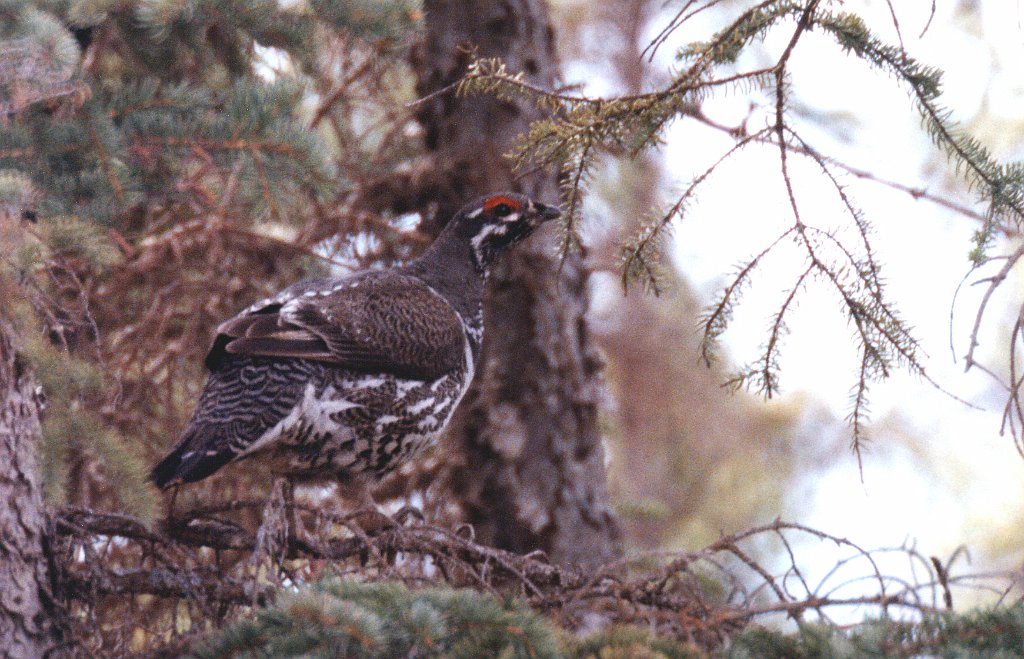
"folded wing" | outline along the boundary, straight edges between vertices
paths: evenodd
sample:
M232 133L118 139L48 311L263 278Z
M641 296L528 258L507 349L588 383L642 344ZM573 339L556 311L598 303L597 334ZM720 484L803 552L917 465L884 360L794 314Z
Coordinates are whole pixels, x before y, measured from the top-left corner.
M357 371L387 373L426 380L435 379L459 366L464 354L464 335L461 319L447 302L418 279L397 272L368 272L334 284L330 288L300 287L254 306L222 324L207 359L207 365L214 371L231 355L244 355L315 360Z

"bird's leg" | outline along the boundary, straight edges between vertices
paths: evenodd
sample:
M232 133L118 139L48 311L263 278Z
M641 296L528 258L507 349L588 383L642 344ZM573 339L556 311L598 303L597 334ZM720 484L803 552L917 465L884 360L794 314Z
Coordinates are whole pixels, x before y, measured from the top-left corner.
M300 527L298 521L298 513L296 509L294 492L295 486L291 478L285 477L283 487L283 495L285 510L285 515L286 525L285 536L292 535L297 538L300 536Z
M265 558L270 558L272 564L279 565L282 561L286 552L289 534L289 502L292 498L291 483L289 479L282 477L277 477L273 485L271 495L264 506L261 523L256 535L256 544L252 557L252 565L258 569ZM292 504L291 511L295 510Z

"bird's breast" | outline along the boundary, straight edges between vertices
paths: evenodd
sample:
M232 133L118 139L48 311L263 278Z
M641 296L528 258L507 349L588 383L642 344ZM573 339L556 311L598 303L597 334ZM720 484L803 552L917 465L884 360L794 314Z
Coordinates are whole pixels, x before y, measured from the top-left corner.
M253 443L247 452L262 452L272 471L308 478L335 477L361 477L380 478L404 464L436 440L446 427L467 389L475 371L474 352L467 336L462 366L432 380L420 380L388 374L360 374L319 365L309 374L300 399L285 417Z

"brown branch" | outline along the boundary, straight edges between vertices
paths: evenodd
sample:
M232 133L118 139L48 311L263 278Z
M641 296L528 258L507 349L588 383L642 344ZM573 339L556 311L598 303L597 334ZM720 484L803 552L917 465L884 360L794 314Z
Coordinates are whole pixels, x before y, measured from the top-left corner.
M1006 278L1014 267L1024 254L1024 245L1022 245L1006 258L1006 264L993 276L974 283L976 284L985 283L989 284L979 305L975 320L970 336L970 345L965 359L966 363L965 372L975 365L975 348L980 344L979 339L980 327L989 302L995 291Z
M796 616L806 609L862 603L892 604L927 609L914 594L921 588L936 589L948 601L950 585L964 581L949 577L948 568L921 585L881 575L871 553L849 541L808 527L779 521L725 537L699 551L687 553L653 552L584 572L570 566L548 564L541 554L522 555L481 545L453 530L427 524L393 525L370 537L363 533L349 537L310 537L300 532L288 535L284 558L339 561L360 560L363 570L376 570L378 575L390 574L386 565L365 565L367 555L378 555L380 561L398 554L428 558L440 568L433 578L441 577L455 585L473 585L494 592L517 586L540 609L562 609L572 603L612 598L646 609L685 612L707 622L713 619L735 621L770 612L786 612ZM268 603L271 591L250 583L248 575L236 578L206 567L173 563L152 567L119 568L102 560L97 538L116 538L148 548L190 549L207 548L248 552L255 546L255 534L229 521L196 516L194 510L178 518L165 520L152 530L129 516L69 510L56 515L57 534L81 545L88 556L86 564L73 564L65 576L64 591L71 599L84 599L107 594L148 594L230 604ZM847 598L831 594L845 585L841 584L824 595L825 581L813 589L801 578L801 591L793 594L741 544L756 541L766 533L778 535L788 547L787 534L805 534L854 552L837 565L863 559L870 568L868 578L878 584L879 595ZM728 582L741 585L742 577L715 556L734 557L774 594L775 602L767 604L741 588L740 599L714 605L705 600L699 584L710 566ZM325 522L348 526L360 513L341 515L297 505L305 515L313 515ZM638 564L672 558L662 569L633 575ZM260 508L260 501L247 501L201 511ZM899 593L887 594L887 582L903 584ZM791 550L793 565L781 574L791 574L797 567ZM917 556L913 549L899 548L903 552Z
M197 571L158 569L106 570L73 572L63 575L62 594L70 599L85 600L100 595L138 595L142 594L184 599L209 601L224 604L267 606L274 601L275 589L265 584L259 584L251 580L244 582L227 578L212 572L206 574Z
M333 107L343 96L353 82L364 75L373 65L376 61L376 57L372 55L368 55L362 63L351 72L341 81L336 89L326 98L323 101L317 109L310 123L310 128L315 128L326 115L330 112Z

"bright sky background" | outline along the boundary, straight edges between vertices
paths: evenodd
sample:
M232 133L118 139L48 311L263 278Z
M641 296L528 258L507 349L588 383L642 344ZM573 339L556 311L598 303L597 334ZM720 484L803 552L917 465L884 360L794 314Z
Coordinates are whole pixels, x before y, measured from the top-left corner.
M873 449L865 455L863 483L851 453L836 454L834 468L792 493L791 504L780 516L849 538L868 548L914 542L925 553L945 558L964 542L977 553L987 543L1002 541L1021 546L1024 463L1009 436L999 436L1003 400L990 378L977 371L964 375L963 360L982 289L965 286L957 300L950 343L950 313L955 289L967 272L974 221L887 187L846 176L841 180L876 229L874 244L887 276L889 293L923 345L928 373L946 389L984 409L975 411L906 372L872 388ZM974 202L962 189L944 189L940 163L905 92L891 78L846 55L825 37L810 35L802 39L790 64L797 99L817 116L835 119L839 128L798 122L802 136L820 151L882 178L925 189L969 206ZM1005 0L982 1L982 22L974 26L954 23L955 1L939 0L929 31L920 39L932 3L894 2L910 56L945 70L944 102L960 120L970 121L983 111L992 120L977 127L982 132L1024 120L1024 32L1020 2ZM778 168L778 149L754 148L718 169L676 232L676 262L710 304L737 263L760 251L793 222ZM856 379L858 360L841 306L824 286L814 286L790 318L791 333L782 362L783 399L811 396L842 420L850 411L849 392ZM778 258L762 271L759 283L747 291L726 340L736 364L756 358L771 315L783 299L795 265ZM664 152L674 188L678 192L734 144L730 137L692 121L680 121L671 129ZM790 158L803 220L824 228L847 224L831 187L823 181L812 162ZM1021 290L1019 279L1007 281L992 303L981 340L986 365L997 369L1004 356L1000 329ZM887 3L848 0L842 8L861 14L881 37L896 42ZM738 125L749 112L748 97L739 95L709 100L703 109L719 123ZM719 25L697 19L675 36L676 44L704 38ZM1021 139L1012 150L1003 139L991 144L1000 159L1022 159ZM777 30L767 43L774 54L790 35ZM762 111L753 113L747 125L756 130L770 120ZM768 63L748 58L750 69ZM587 88L590 93L603 93L600 83ZM655 19L652 35L664 22Z

